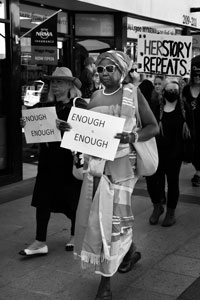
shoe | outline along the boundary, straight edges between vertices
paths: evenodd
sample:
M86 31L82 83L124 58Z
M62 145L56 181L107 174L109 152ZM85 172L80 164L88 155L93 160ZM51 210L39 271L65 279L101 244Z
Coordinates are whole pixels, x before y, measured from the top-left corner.
M158 224L159 219L162 214L164 213L164 209L162 205L163 204L154 204L154 209L152 214L149 219L149 223L152 225L154 225Z
M65 250L68 251L73 251L74 249L74 244L69 243L68 245L68 242L65 246Z
M166 215L161 225L164 227L169 227L175 224L175 221L176 223L174 212L176 211L173 209L169 209L168 207L166 214Z
M20 255L25 256L40 256L48 254L48 248L45 244L45 246L37 249L32 250L28 249L21 250L19 253Z
M135 251L135 248L132 243L130 247L130 248L124 258L122 262L118 268L118 272L121 273L126 273L132 270L133 266L141 259L141 253L137 251Z
M110 291L105 291L103 295L100 296L96 295L95 300L111 300L112 298L112 292Z
M192 185L195 187L199 187L200 185L200 176L195 174L191 180L192 181Z
M72 238L66 243L65 248L66 251L73 251L74 249L74 237L70 237Z

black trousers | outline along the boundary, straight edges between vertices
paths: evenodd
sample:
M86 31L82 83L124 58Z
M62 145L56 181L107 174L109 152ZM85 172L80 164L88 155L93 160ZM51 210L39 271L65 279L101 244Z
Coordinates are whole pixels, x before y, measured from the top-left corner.
M46 241L48 224L50 219L51 213L51 212L46 210L42 208L36 208L36 240L41 241ZM71 220L71 233L72 237L74 235L75 227L75 216L73 219L73 217L69 220ZM64 214L67 216L65 213Z
M180 160L169 160L171 161L159 159L159 165L157 171L154 175L146 177L147 189L150 197L153 204L157 204L162 202L161 201L162 199L165 194L165 179L167 182L167 207L173 209L175 209L177 205L180 192L179 191L179 177L182 161Z

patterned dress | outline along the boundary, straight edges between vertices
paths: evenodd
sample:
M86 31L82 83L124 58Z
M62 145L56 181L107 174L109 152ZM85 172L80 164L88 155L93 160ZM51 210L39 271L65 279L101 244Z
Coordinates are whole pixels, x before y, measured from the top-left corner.
M75 236L75 247L74 252L75 256L81 258L82 266L85 267L89 264L95 265L95 272L106 277L112 276L117 270L125 255L129 249L132 242L132 230L134 219L131 204L131 198L133 190L138 178L134 171L136 161L136 157L130 161L129 154L134 152L128 144L125 150L123 145L119 144L118 150L114 161L107 161L96 158L97 166L95 170L95 158L86 156L84 169L87 169L85 173L76 217ZM121 105L99 106L92 109L94 111L120 117L124 114L124 108L122 111L123 101ZM131 102L127 112L131 112L132 128L136 122L134 113L136 109ZM97 175L98 169L101 163L103 172Z

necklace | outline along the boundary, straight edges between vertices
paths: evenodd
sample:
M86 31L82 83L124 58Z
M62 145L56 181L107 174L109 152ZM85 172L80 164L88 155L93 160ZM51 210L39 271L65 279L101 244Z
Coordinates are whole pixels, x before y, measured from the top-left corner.
M104 88L102 92L103 94L104 95L109 96L114 94L118 92L121 88L121 85L118 89L111 93L105 93L105 89Z

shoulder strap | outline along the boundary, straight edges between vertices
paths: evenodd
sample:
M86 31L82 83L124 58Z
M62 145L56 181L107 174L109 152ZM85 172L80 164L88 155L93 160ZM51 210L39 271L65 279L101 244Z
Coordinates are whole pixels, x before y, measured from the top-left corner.
M76 104L75 106L76 100L80 97L75 97L73 100L73 105L75 108Z
M138 97L135 97L134 101L135 109L137 123L137 127L140 128L142 127L142 124L139 112L138 101Z
M135 120L133 117L135 113L135 109L134 100L137 96L137 92L134 85L130 83L123 85L122 99L121 112L121 117L125 119L124 129L122 129L126 132L131 132L135 126L136 125Z

